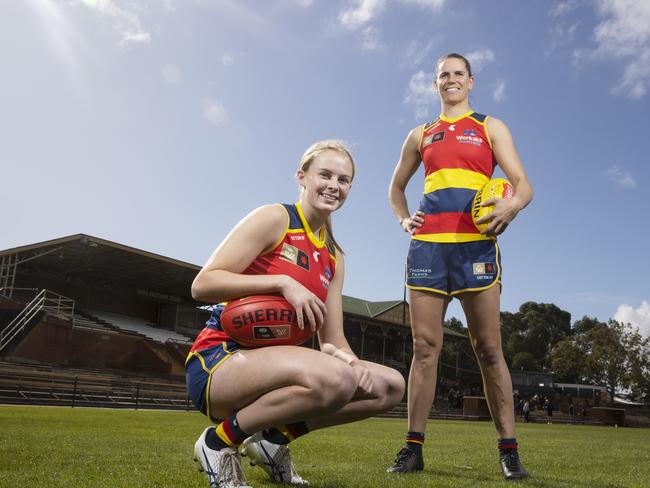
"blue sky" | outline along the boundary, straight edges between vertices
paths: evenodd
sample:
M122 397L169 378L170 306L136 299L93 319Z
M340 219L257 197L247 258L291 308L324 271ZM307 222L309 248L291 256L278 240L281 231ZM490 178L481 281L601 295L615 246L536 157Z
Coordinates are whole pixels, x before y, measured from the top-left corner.
M535 190L535 199L499 239L504 257L503 310L515 311L524 301L551 302L572 313L573 321L585 315L630 321L650 335L649 203L646 188L649 183L650 2L630 0L572 0L555 2L411 0L29 0L0 3L0 59L2 63L0 129L3 221L0 250L82 232L201 265L238 219L262 203L295 201L298 189L293 178L302 151L314 141L334 137L349 141L359 172L346 206L334 217L335 234L347 253L345 294L372 300L400 299L408 236L401 231L387 204L387 188L402 142L410 129L438 115L439 103L430 88L435 59L451 51L465 53L473 63L476 79L471 101L474 109L507 122ZM415 210L423 184L420 171L408 188L411 209ZM457 302L448 313L464 319Z

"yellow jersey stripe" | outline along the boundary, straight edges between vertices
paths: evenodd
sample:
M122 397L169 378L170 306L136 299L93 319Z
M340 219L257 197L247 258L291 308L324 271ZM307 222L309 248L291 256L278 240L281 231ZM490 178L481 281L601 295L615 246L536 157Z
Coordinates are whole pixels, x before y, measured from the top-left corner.
M437 190L451 187L458 188L465 188L474 190L478 190L482 187L489 181L489 177L481 173L469 170L457 168L449 168L445 169L441 169L430 174L425 179L425 193L430 193Z
M414 235L412 239L426 242L449 243L456 243L477 241L484 240L493 240L493 238L476 233L441 233L437 234L424 234Z

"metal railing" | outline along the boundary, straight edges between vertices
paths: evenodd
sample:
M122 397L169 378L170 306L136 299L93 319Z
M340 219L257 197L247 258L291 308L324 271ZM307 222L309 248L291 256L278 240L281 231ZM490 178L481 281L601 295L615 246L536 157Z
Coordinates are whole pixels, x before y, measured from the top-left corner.
M0 403L22 404L84 406L122 408L131 408L191 410L193 408L183 381L146 380L130 379L107 373L97 373L78 371L66 372L62 370L46 371L24 367L22 371L14 367L0 368Z
M25 307L0 333L0 352L19 334L24 331L26 326L42 311L64 320L74 321L74 315L75 301L71 299L55 293L43 288Z

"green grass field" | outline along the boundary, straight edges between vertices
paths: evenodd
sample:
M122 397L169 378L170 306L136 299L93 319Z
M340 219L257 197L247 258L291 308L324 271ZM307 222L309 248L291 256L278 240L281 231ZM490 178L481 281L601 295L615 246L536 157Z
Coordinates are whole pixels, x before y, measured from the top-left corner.
M293 459L300 474L311 482L311 486L325 488L352 487L424 487L519 486L542 487L650 487L650 430L586 426L518 424L518 437L522 459L533 478L523 482L506 482L501 480L492 424L484 422L429 421L425 451L425 472L413 475L390 475L384 472L400 446L406 425L404 420L372 419L354 424L314 432L292 444ZM207 477L197 471L192 460L192 446L206 424L204 416L193 412L146 411L74 408L0 406L0 488L43 487L112 487L207 487ZM253 487L276 487L259 468L249 467L244 463L249 482Z

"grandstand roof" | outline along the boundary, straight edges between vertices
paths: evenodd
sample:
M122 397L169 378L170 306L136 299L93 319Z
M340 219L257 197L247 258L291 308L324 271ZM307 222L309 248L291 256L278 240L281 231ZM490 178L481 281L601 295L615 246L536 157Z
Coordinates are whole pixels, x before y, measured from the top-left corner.
M382 301L374 302L343 295L343 307L346 312L365 317L373 318L394 307L402 304L402 300L394 301Z
M360 317L372 319L385 320L398 325L403 325L410 328L410 319L407 312L403 324L399 320L396 322L394 317L387 317L387 312L397 307L401 307L404 302L402 300L386 301L381 301L373 302L361 299L343 295L343 308L345 313L356 315ZM445 335L467 339L467 335L458 332L443 326Z
M106 285L135 289L154 298L193 303L191 295L191 283L201 267L196 265L85 234L77 234L69 236L0 251L0 256L18 255L18 274L37 276L48 276L90 286L99 287ZM381 301L370 301L343 295L343 312L365 318L386 321L398 325L410 326L409 314L406 314L406 323L402 324L400 319L388 317L393 309L402 305L403 300ZM445 327L444 332L448 335L466 338L468 337ZM401 310L398 315L402 316Z
M116 287L123 285L150 293L157 293L174 297L183 301L191 301L190 284L201 267L192 264L85 234L78 234L0 251L0 257L18 254L18 274L49 276L94 286L109 285Z

